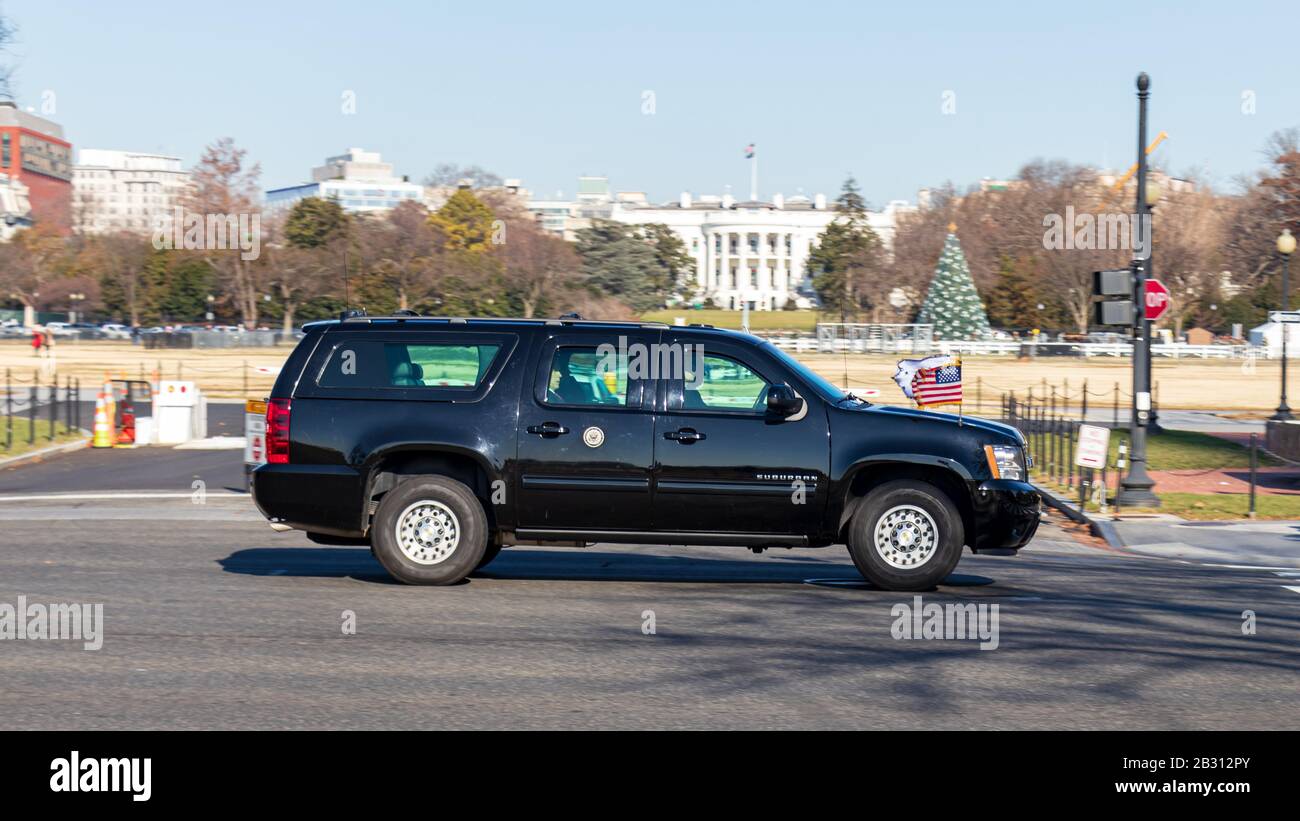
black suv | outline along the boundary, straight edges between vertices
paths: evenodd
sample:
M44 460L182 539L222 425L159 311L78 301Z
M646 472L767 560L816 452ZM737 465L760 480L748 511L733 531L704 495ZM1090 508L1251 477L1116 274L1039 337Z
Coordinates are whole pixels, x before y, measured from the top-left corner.
M753 549L846 545L860 572L878 587L896 590L928 589L947 577L967 544L976 553L1012 554L1031 540L1039 521L1039 495L1028 480L1024 440L1015 429L983 419L873 405L839 389L776 347L749 335L707 327L594 321L350 316L311 324L281 371L267 404L267 462L251 474L255 503L276 529L297 528L326 545L368 543L383 566L400 581L416 584L453 584L496 557L502 547L523 544L581 545L597 542L748 546Z

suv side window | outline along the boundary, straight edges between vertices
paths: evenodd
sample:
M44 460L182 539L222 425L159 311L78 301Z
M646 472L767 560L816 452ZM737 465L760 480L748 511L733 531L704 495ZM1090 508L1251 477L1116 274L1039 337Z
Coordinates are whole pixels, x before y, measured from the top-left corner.
M701 360L694 363L696 367L702 367L703 372L698 374L691 370L684 374L681 410L736 412L761 414L765 412L765 403L770 382L746 365L730 357L714 354L705 354Z
M337 346L320 374L317 385L324 388L430 388L472 390L478 387L502 347L495 343L463 344L449 343L354 340Z
M563 345L555 348L551 357L544 403L548 405L577 406L627 406L629 386L626 359L611 355L601 356L596 347Z

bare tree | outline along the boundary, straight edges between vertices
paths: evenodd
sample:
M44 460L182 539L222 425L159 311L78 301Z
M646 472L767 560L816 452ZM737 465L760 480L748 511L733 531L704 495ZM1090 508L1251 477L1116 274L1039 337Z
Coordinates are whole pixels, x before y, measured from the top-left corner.
M579 276L582 262L570 244L539 229L531 219L510 220L506 225L505 242L498 248L503 265L503 279L508 292L514 295L522 305L524 318L532 318L556 291L567 286Z
M246 166L246 151L236 147L231 138L222 138L207 147L198 163L191 171L190 189L185 200L186 208L200 217L205 225L214 220L237 220L240 216L260 218L260 165ZM251 330L257 327L262 296L267 289L261 275L267 272L266 266L253 266L251 260L245 259L239 240L248 238L236 236L232 238L227 230L228 245L234 247L212 248L204 242L203 257L219 275L235 302L245 326Z

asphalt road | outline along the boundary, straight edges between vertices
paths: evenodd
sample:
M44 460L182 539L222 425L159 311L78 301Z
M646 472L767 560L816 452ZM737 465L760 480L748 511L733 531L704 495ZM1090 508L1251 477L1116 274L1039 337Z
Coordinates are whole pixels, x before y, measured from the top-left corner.
M1143 728L1300 729L1300 594L1273 572L1209 567L1084 547L1051 525L1020 558L966 557L949 583L922 596L924 603L997 604L1000 646L980 651L978 641L893 639L891 608L913 597L866 588L840 548L772 551L757 557L741 549L594 546L586 549L511 548L468 582L449 588L415 588L391 583L366 549L312 546L300 533L273 534L244 497L210 495L202 506L183 498L103 499L0 501L0 602L101 602L106 634L102 649L91 652L75 641L0 641L0 729L273 728ZM1242 635L1242 611L1255 611L1257 634ZM343 635L344 610L356 613L356 635ZM655 633L643 634L646 611L654 611Z

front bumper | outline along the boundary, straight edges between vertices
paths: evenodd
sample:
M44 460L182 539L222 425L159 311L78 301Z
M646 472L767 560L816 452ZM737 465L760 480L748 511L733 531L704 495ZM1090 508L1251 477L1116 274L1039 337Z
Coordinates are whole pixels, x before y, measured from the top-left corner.
M1032 484L1021 481L999 479L982 481L972 495L975 529L974 539L967 539L974 550L1018 550L1030 541L1036 532L1040 521L1041 495Z

